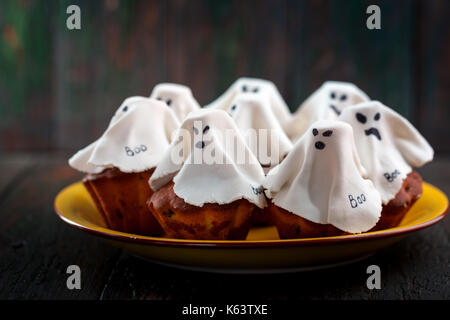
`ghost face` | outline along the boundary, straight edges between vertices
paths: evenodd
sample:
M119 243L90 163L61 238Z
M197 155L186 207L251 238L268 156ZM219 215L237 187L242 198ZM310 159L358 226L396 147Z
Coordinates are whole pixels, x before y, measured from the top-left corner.
M318 138L318 139L322 139L316 141L314 144L314 145L317 150L321 150L325 149L326 145L326 143L322 141L321 140L328 140L326 139L331 136L332 136L333 132L333 130L326 129L321 132L321 135L320 134L319 130L315 128L313 128L312 131L313 136ZM321 138L320 136L321 136L323 137Z
M182 99L187 99L191 94L189 88L181 85L175 84L159 84L154 88L152 93L150 97L163 102L169 107L173 107L177 108L180 104Z
M355 116L357 121L361 124L365 126L364 132L366 136L372 136L380 141L382 140L379 130L376 126L378 121L380 120L381 116L380 112L376 112L375 114L365 113L365 114L361 112L356 112Z
M345 91L337 89L332 89L330 90L329 91L329 107L338 117L341 113L342 109L352 103L349 98L349 95Z
M198 123L195 123L193 127L194 137L194 147L198 149L202 149L209 145L212 141L212 140L207 141L206 142L204 138L210 130L210 126L206 124L202 125L201 121L198 121Z
M161 102L167 103L165 104L169 107L171 107L173 101L173 97L170 97L170 95L158 95L156 98L156 100L163 101Z
M260 87L257 85L246 84L242 84L240 90L244 93L258 93L260 91Z
M150 96L152 98L162 102L169 108L174 112L179 121L183 121L187 115L191 112L200 108L199 104L197 102L192 95L191 90L187 87L182 85L166 83L158 84L153 90Z

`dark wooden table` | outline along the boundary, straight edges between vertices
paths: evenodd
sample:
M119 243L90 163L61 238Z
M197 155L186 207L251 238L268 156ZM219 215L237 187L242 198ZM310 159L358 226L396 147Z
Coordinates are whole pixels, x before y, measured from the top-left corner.
M413 234L396 244L363 261L342 267L312 272L272 275L226 275L184 271L155 265L130 255L78 230L72 229L57 218L53 210L53 200L57 192L66 185L79 179L83 176L69 168L62 156L7 156L0 160L0 299L144 299L161 300L170 299L187 301L196 300L223 300L233 298L250 298L254 300L335 299L450 299L450 218L436 225ZM450 158L439 158L419 171L425 179L450 194ZM380 265L382 290L368 290L366 286L366 267L372 264ZM82 290L68 290L66 286L66 267L73 264L80 265Z

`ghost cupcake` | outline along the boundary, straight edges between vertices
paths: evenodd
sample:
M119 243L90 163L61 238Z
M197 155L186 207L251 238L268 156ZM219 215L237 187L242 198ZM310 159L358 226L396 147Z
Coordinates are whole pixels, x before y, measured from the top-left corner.
M170 83L162 83L155 86L150 96L152 98L165 102L168 107L171 108L180 122L191 112L199 109L200 107L196 100L193 96L190 88L186 86L178 84Z
M300 137L309 127L314 122L320 120L331 120L336 119L345 108L352 105L370 100L368 96L354 84L345 82L327 81L301 104L286 127L285 129L289 137L294 141Z
M405 214L412 205L422 194L422 180L419 174L411 168L420 167L433 159L433 149L419 132L404 118L396 112L377 101L371 101L346 108L338 118L348 123L353 127L355 143L362 164L367 171L367 175L381 195L383 210L381 218L375 229L382 229L397 226Z
M168 237L190 239L213 239L217 240L234 239L245 239L251 224L253 211L257 208L263 208L266 204L262 188L264 177L263 170L258 161L246 144L230 116L223 110L203 109L188 115L177 132L173 141L158 165L149 182L154 192L148 202L148 206Z
M274 115L279 122L282 128L290 122L291 114L289 109L278 90L273 82L266 80L254 78L240 78L233 83L222 95L212 102L204 107L207 108L213 108L227 111L231 106L234 99L239 93L246 93L258 95L263 93L267 96L267 100Z
M241 93L233 100L228 112L235 122L250 149L257 158L265 173L269 173L270 169L279 164L286 156L292 148L292 144L274 115L270 106L268 97L263 93L257 95L249 93ZM271 225L270 215L266 209L257 209L254 214L253 220L255 225Z
M69 163L72 167L87 174L83 182L103 217L108 227L115 230L126 232L153 235L161 234L161 228L146 207L146 201L152 192L147 182L159 160L171 141L171 135L177 128L179 123L174 114L164 103L153 99L134 97L125 100L116 112L107 129L100 138L70 158Z
M366 172L361 164L354 144L352 127L344 122L332 120L322 120L314 123L302 137L295 143L293 148L281 164L270 171L264 183L266 194L271 200L268 209L277 228L281 238L296 238L332 236L350 233L359 233L367 231L374 227L380 218L381 210L381 197L371 181L365 178Z

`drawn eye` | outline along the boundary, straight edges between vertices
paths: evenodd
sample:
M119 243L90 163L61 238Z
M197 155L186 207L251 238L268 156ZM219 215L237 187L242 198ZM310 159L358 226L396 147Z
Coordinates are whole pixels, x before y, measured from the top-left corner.
M333 131L332 130L328 130L324 132L323 135L323 136L328 137L332 135Z
M169 106L172 104L172 100L170 99L165 103Z
M195 127L193 127L194 133L196 136L198 133L198 129Z
M236 109L236 105L233 105L231 108L232 112L233 111Z
M342 101L348 100L347 99L347 95L345 94L343 94L340 99Z
M375 114L374 119L376 121L378 121L379 120L381 116L379 112Z
M255 93L257 93L259 90L259 88L254 88L253 91Z
M210 128L208 124L203 130L203 134L207 133L208 132Z
M203 141L198 141L195 146L197 147L195 148L203 149L205 146L205 142Z
M160 97L155 98L160 101L163 99Z
M246 85L243 85L242 87L242 91L244 92L248 92L246 91L248 90Z
M364 117L364 115L360 113L356 113L356 118L359 122L364 124L365 122L366 124L367 119L365 115Z
M312 131L313 135L316 136L318 135L318 131L315 127Z
M335 99L336 97L336 96L335 92L331 92L330 95L331 99Z
M122 109L123 112L126 112L128 110L128 106L124 106Z

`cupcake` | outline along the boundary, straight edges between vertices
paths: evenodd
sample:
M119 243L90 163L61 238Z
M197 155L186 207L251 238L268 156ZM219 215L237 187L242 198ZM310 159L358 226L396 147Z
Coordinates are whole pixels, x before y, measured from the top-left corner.
M148 235L156 235L161 234L161 227L149 212L146 206L146 200L151 196L152 192L148 185L148 181L161 157L171 142L171 135L177 128L179 123L174 114L165 104L157 100L139 97L133 97L125 100L113 116L107 129L100 138L70 158L69 163L72 167L87 174L83 181L84 184L109 228L120 231Z
M314 123L308 130L294 145L291 151L279 166L272 169L267 176L264 185L267 197L271 199L268 208L273 222L276 226L281 238L301 238L342 235L348 233L359 233L367 231L374 227L380 218L381 210L381 200L378 192L371 181L365 178L366 172L361 164L354 144L352 127L346 123L334 120L321 120Z
M267 95L267 101L275 117L276 117L282 128L291 120L291 114L289 109L274 83L270 81L256 78L240 78L233 83L222 95L212 102L204 107L207 108L213 108L227 111L231 106L234 99L239 93L247 93L256 95L263 94Z
M379 222L376 226L376 230L397 226L405 214L422 193L422 180L419 174L412 168L422 166L433 159L433 149L419 132L413 127L411 123L394 111L377 101L371 101L346 108L338 118L348 123L353 127L356 147L362 164L366 170L369 178L380 193L383 205L383 211Z
M191 112L200 109L200 106L196 100L193 96L190 88L186 86L178 84L170 83L162 83L155 86L150 96L152 98L165 102L167 106L173 110L176 116L180 122Z
M154 192L148 202L148 207L168 237L188 239L208 239L212 240L245 239L250 227L255 208L262 208L267 204L261 187L264 177L263 170L258 161L246 144L230 116L224 110L202 109L188 115L177 132L173 141L156 168L149 182Z
M313 93L303 102L295 113L285 129L289 137L294 141L300 137L310 126L314 122L320 120L335 120L345 108L352 105L370 100L368 96L354 84L345 82L327 81L318 89Z

